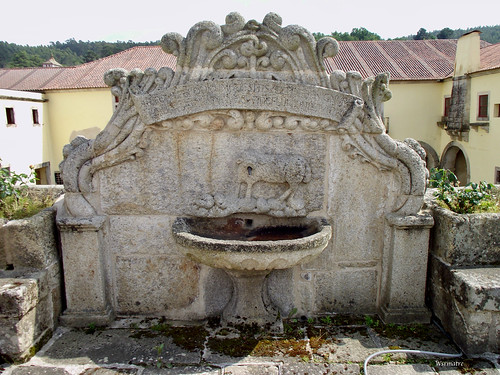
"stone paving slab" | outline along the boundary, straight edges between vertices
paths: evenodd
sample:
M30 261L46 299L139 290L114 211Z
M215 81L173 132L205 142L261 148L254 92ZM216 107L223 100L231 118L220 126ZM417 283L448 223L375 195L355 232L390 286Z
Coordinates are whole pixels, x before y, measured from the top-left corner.
M296 363L292 364L285 364L283 367L282 375L297 375L301 374L316 375L334 375L332 374L341 375L358 375L360 372L360 366L357 364L325 364L303 363Z
M90 327L86 329L73 329L60 327L53 338L28 362L22 365L8 367L4 375L204 375L324 375L328 374L349 375L360 374L364 360L371 354L386 349L418 349L449 353L456 353L455 345L435 326L420 326L411 329L390 325L365 325L359 324L340 326L333 324L320 325L301 322L289 326L285 334L275 335L263 331L241 330L209 324L176 326L157 320L153 325L139 325L132 321L127 324L115 325L116 328L98 329ZM464 359L462 366L434 357L419 357L402 354L379 355L371 360L368 375L387 374L436 374L455 375L462 374L487 375L500 374L494 364L500 357L472 361Z
M428 365L423 364L401 365L394 365L391 364L387 365L374 365L368 366L366 375L436 375L437 373Z
M180 364L198 364L201 360L201 349L184 350L173 343L173 339L150 331L145 335L136 330L112 329L90 333L83 330L71 330L67 331L49 347L37 356L45 362L51 364L65 363L75 365L121 363L142 366L155 366L159 363L166 365L171 363Z

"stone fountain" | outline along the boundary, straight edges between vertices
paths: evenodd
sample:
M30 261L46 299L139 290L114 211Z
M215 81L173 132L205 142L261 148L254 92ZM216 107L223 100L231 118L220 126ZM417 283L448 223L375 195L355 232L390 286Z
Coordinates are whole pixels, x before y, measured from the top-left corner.
M281 219L246 216L245 218L237 217L229 217L221 219L178 218L173 225L173 235L182 253L196 261L209 266L226 270L234 285L232 297L223 311L223 319L224 323L268 325L280 329L281 325L278 312L269 302L265 280L268 274L274 269L287 269L311 260L323 251L331 237L332 229L325 219L303 219L291 218Z
M171 32L162 37L161 48L177 57L177 69L111 70L103 77L121 104L97 139L78 137L65 147L61 168L66 191L63 209L59 210L57 221L61 234L67 308L61 320L68 325L106 324L116 316L131 315L163 316L169 319L197 320L220 315L226 321L269 322L296 310L300 315L312 316L327 313L377 313L387 322L424 321L430 317L424 305L428 237L433 218L420 211L426 184L425 153L415 140L396 141L387 135L383 122L383 102L391 98L388 73L366 78L357 72L327 71L324 58L336 58L340 45L330 37L316 41L310 32L297 25L283 26L280 16L270 12L261 23L231 12L222 26L206 21L195 24L186 37Z

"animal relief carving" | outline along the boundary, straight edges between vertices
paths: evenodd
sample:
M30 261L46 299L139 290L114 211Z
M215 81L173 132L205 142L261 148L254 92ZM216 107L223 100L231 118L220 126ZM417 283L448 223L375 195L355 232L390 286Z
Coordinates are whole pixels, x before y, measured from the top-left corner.
M204 194L196 198L191 206L193 215L218 217L225 216L235 213L254 213L267 214L279 217L287 216L294 217L307 215L307 210L305 197L307 194L304 190L305 186L312 180L312 172L310 164L303 156L291 154L260 154L254 151L248 151L236 159L235 180L237 187L237 193L217 192L213 194Z
M300 184L310 182L311 178L311 169L308 163L302 156L296 155L276 155L266 154L260 155L256 153L250 153L244 157L237 160L238 168L238 180L240 183L240 191L243 184L246 187L244 197L246 200L252 198L252 188L255 183L260 182L275 184L287 184L288 188L278 199L279 202L289 202L293 209L301 209L305 206L303 201L293 200L295 194L299 188Z

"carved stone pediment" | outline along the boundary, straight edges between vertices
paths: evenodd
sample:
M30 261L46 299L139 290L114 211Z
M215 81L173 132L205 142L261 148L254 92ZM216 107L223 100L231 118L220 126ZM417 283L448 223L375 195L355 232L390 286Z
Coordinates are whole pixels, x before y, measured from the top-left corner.
M191 81L237 78L264 79L299 83L317 86L330 87L324 65L323 58L335 56L338 52L338 42L332 38L325 38L317 44L312 34L300 26L294 25L282 27L282 18L274 13L268 13L261 24L254 20L246 22L240 14L233 12L226 17L226 24L221 26L209 21L200 22L193 26L185 39L177 33L168 33L162 38L161 45L165 52L174 54L178 60L178 66L174 80L175 84Z
M333 135L341 140L342 148L350 157L372 165L381 171L393 171L399 176L401 193L392 211L404 214L417 213L421 206L425 189L425 167L418 142L410 140L403 142L393 140L386 134L382 118L382 103L391 98L388 72L364 80L359 73L338 71L327 74L323 59L338 52L338 42L328 37L316 42L311 33L299 26L281 26L281 17L271 12L260 22L244 20L238 13L231 13L222 27L211 22L201 22L192 27L185 39L176 33L165 34L161 42L164 50L177 56L176 71L168 68L125 71L121 69L110 70L103 78L121 103L107 126L94 141L78 138L64 148L65 159L61 167L66 190L76 195L65 203L73 216L86 216L99 210L93 178L97 171L135 160L148 151L151 135L159 131L178 132L243 133L250 140L256 133L261 143L263 134L317 134L322 137ZM203 192L195 190L208 185L201 182L186 195L199 206L189 205L196 215L220 215L243 211L276 214L305 215L318 207L316 203L308 205L301 200L302 191L313 185L291 186L290 181L276 177L281 190L267 198L252 197L252 188L247 189L246 203L238 199L229 210L214 211L220 194L214 190ZM268 162L261 161L262 165L281 164L268 155ZM315 173L315 165L305 157L305 162ZM262 186L270 182L268 177L260 179ZM290 152L298 158L305 156L300 153ZM240 147L248 147L249 143L242 142ZM286 155L283 151L276 150L277 154Z

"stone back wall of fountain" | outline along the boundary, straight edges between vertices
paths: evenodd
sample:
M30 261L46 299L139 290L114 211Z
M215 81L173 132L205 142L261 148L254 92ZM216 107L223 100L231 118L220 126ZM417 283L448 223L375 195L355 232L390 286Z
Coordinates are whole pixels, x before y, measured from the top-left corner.
M388 74L362 79L358 72L326 72L322 58L336 55L339 46L332 37L316 42L310 33L299 26L281 27L281 17L271 13L260 23L245 20L233 12L222 26L207 21L194 25L186 38L170 32L162 40L163 49L179 58L175 73L169 68L127 71L116 69L106 73L105 80L121 103L105 130L94 141L79 137L65 147L62 168L66 192L64 208L57 215L61 233L68 307L62 319L72 325L109 321L116 315L159 315L173 319L194 320L219 315L233 292L230 280L223 271L199 264L181 255L170 231L175 218L183 216L216 218L234 215L263 215L278 217L325 216L333 225L333 237L325 251L313 261L287 270L275 270L269 275L267 285L271 298L285 316L295 307L301 315L311 316L326 313L379 313L386 321L425 320L428 315L423 303L430 216L420 213L425 189L425 153L414 140L394 141L386 134L382 119L382 102L390 98Z

